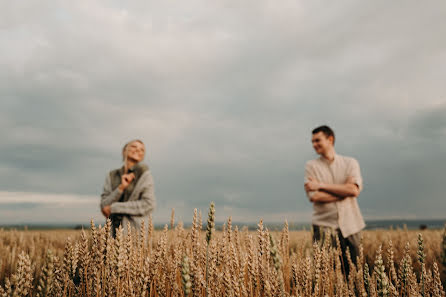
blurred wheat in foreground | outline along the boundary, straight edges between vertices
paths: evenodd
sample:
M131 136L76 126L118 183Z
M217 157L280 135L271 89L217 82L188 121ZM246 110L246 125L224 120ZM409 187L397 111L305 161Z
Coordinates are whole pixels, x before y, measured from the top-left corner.
M311 243L311 232L301 231L289 232L287 222L281 232L271 232L260 223L256 232L234 229L230 218L223 226L223 231L214 232L214 208L211 204L206 232L201 230L201 216L195 211L191 230L185 230L181 222L175 225L172 214L170 230L167 225L162 232L154 232L151 220L139 230L119 229L115 239L110 236L110 221L104 227L91 224L91 230L79 232L71 231L60 232L10 231L0 230L0 296L226 296L446 296L443 286L446 261L446 239L443 230L426 230L419 234L408 230L364 231L357 268L349 258L350 272L348 277L342 274L340 250L328 245L322 246Z

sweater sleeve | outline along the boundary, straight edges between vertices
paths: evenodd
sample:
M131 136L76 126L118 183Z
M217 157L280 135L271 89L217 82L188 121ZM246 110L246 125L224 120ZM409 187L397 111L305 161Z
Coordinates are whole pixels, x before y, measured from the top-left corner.
M118 187L114 190L112 189L110 175L108 174L105 180L103 191L101 195L101 200L100 205L101 209L106 206L111 204L119 200L119 199L122 194Z
M147 215L155 209L156 203L154 192L153 178L149 170L141 178L139 182L141 182L142 186L140 193L139 199L130 201L122 202L114 202L111 206L111 213L116 213L130 215L144 216Z

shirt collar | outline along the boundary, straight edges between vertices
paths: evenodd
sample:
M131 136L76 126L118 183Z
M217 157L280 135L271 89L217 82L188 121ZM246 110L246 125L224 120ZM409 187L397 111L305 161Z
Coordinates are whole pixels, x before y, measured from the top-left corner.
M334 163L338 158L338 154L337 156L336 151L334 154L333 161L331 162L327 159L322 156L320 156L320 160L329 165Z

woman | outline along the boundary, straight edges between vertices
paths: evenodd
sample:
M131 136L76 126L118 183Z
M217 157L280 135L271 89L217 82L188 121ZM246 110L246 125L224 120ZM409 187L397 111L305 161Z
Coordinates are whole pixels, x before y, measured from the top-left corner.
M116 236L116 229L121 225L125 228L129 222L133 228L139 229L141 222L148 218L149 214L155 209L155 197L154 192L153 179L149 169L146 164L141 163L145 155L145 148L144 143L140 140L133 140L124 145L122 152L124 165L120 168L110 171L106 178L100 204L101 210L105 217L110 218L112 222L112 235Z

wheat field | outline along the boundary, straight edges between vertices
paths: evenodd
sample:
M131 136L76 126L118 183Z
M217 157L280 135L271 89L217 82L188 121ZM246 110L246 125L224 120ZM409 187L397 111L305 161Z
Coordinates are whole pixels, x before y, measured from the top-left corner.
M445 296L444 286L446 240L444 230L411 231L401 230L362 231L362 244L356 266L349 258L350 272L347 278L342 272L340 250L327 244L322 246L312 243L310 231L289 231L286 221L281 232L270 232L259 222L257 231L233 227L230 218L223 226L223 231L214 231L213 210L211 206L207 230L201 230L201 216L195 211L191 228L185 230L182 223L175 224L173 215L170 226L166 225L163 231L154 231L151 220L139 230L133 230L129 227L119 229L116 238L110 236L110 221L104 226L95 226L92 221L90 230L76 231L34 231L0 230L0 296L216 296L423 296Z

